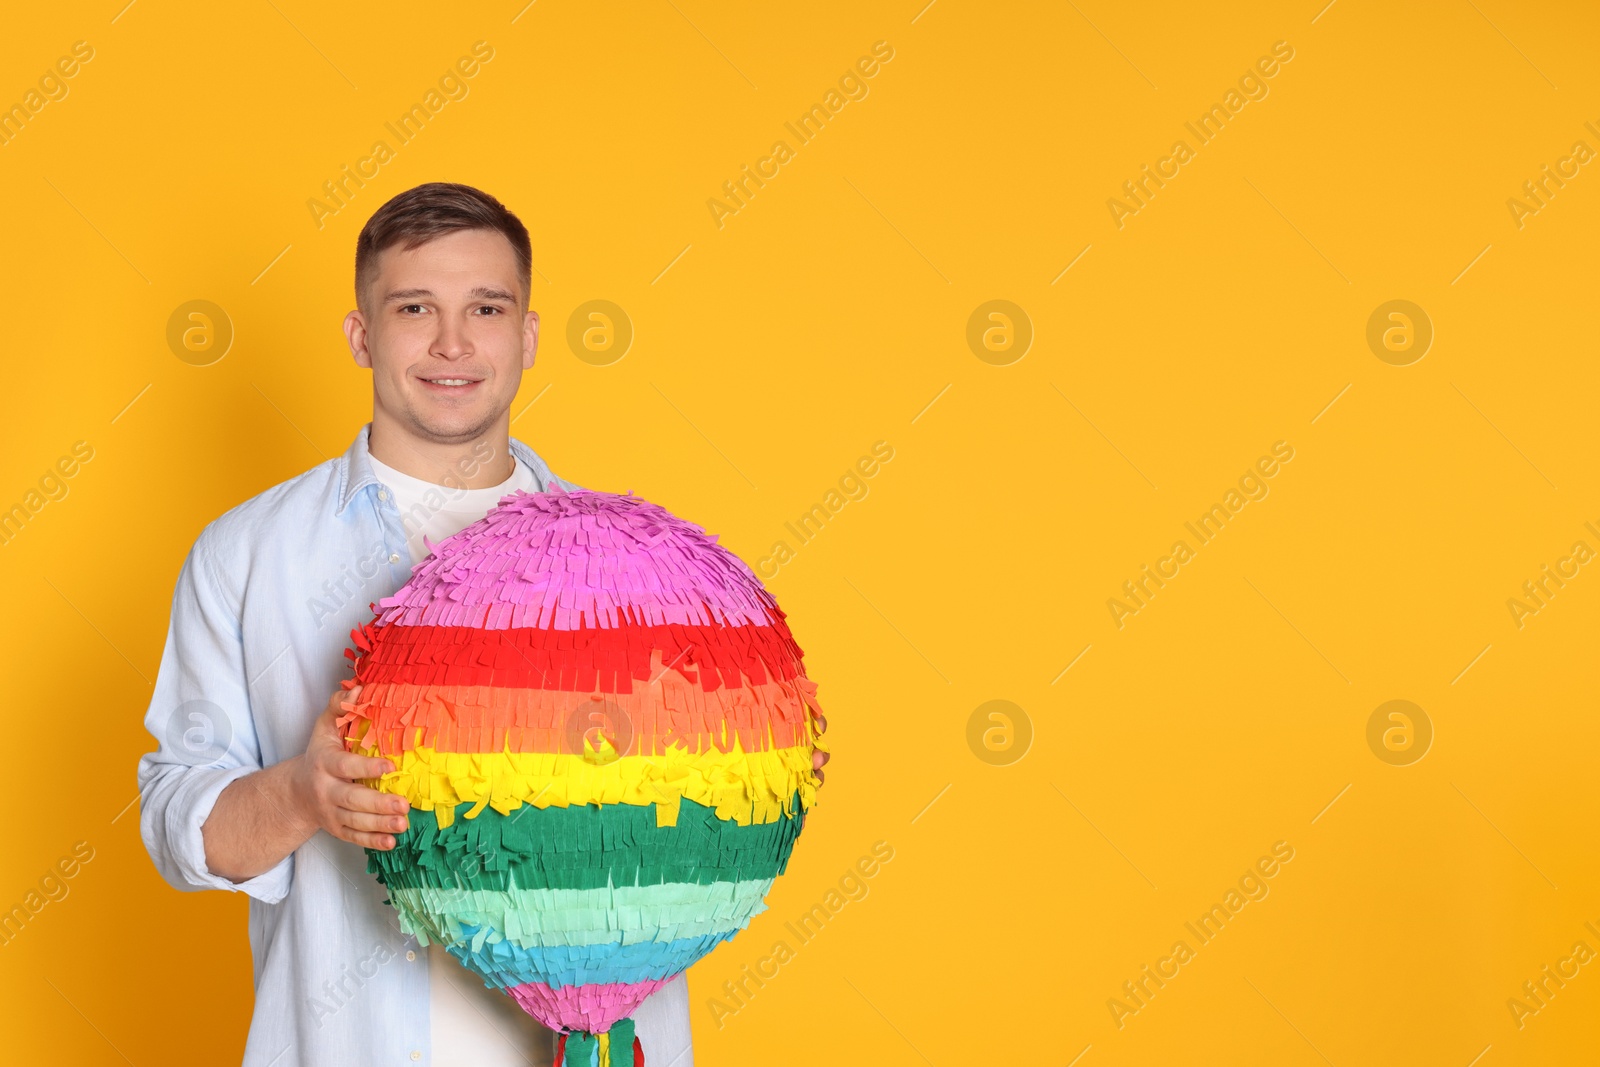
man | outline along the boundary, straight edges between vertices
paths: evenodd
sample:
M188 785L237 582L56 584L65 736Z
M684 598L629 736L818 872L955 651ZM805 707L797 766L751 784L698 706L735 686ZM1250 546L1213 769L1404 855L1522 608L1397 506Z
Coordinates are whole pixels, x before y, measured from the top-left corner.
M256 997L244 1067L342 1067L371 1063L488 1067L550 1063L552 1035L442 952L403 934L380 882L367 872L363 847L390 849L407 824L405 801L359 783L393 769L391 761L349 754L336 734L349 631L371 619L371 605L400 588L432 543L474 521L512 490L580 489L555 475L535 452L509 435L509 408L535 356L540 318L530 309L531 251L527 228L496 199L463 184L429 183L400 194L374 213L356 241L356 307L343 323L353 358L373 376L373 416L345 453L246 501L203 528L178 574L169 630L146 726L160 746L139 760L142 838L163 878L180 890L218 889L247 892ZM653 1063L692 1066L686 980L680 976L647 999L634 1016Z

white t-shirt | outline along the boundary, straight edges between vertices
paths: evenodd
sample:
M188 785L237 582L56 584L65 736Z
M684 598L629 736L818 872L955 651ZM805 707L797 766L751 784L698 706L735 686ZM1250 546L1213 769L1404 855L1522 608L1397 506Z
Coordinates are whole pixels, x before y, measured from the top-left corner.
M436 941L428 946L432 1067L545 1067L553 1058L555 1035L520 1008L510 996L485 986L480 978L449 955ZM519 489L538 493L537 477L523 462L515 459L513 475L499 485L475 490L434 483L402 473L368 455L375 475L392 495L400 513L413 568L428 554L423 537L436 544L482 518L505 496ZM681 1067L693 1067L686 976L681 974L644 1001L634 1015L637 1033L651 1062Z

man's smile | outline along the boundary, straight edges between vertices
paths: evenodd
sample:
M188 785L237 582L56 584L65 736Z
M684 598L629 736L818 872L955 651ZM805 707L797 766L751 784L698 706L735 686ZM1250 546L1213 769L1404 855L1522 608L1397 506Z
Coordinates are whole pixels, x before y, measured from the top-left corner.
M469 396L484 379L457 374L448 376L444 375L434 375L426 377L418 377L429 393L442 396Z

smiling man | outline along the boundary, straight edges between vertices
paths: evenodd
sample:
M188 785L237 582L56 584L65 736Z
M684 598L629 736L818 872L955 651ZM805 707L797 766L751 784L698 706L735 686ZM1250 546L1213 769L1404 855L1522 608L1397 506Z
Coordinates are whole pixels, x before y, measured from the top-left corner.
M407 825L406 802L361 784L394 768L389 761L347 753L336 733L348 633L371 618L371 605L398 590L434 543L477 520L512 490L581 489L555 476L534 450L509 436L510 406L535 358L540 317L530 309L531 251L527 228L496 199L467 185L431 182L395 196L372 216L356 241L356 303L343 325L356 364L372 371L373 413L344 454L243 502L203 528L178 574L166 644L145 725L160 745L138 763L143 841L163 878L180 891L214 889L247 893L256 1000L244 1056L245 1067L341 1067L361 1063L419 1063L442 1067L549 1064L554 1036L434 945L424 948L401 931L382 884L367 872L364 848L389 849ZM646 1000L634 1017L653 1062L691 1067L686 978L682 974Z

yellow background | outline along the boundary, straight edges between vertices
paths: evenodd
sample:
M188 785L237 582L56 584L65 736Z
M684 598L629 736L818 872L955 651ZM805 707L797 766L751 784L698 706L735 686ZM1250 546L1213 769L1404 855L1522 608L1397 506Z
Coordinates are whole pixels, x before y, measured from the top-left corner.
M1506 602L1600 523L1595 451L1594 255L1600 184L1592 163L1519 229L1505 203L1600 124L1596 15L1579 4L1472 2L1212 5L824 3L778 9L692 0L478 6L106 3L9 12L0 44L0 104L18 100L78 39L96 55L0 154L7 373L0 504L9 508L79 439L96 455L0 554L4 594L8 820L0 904L9 909L80 839L96 856L0 955L8 1062L236 1063L252 1005L243 896L176 893L159 880L138 838L135 769L176 570L201 526L227 508L344 450L370 411L369 385L342 340L356 233L383 200L424 180L466 180L502 198L531 228L543 338L512 431L581 485L645 495L704 525L753 563L879 439L896 455L772 581L819 684L835 753L817 811L764 916L690 972L698 1063L1535 1064L1593 1060L1600 974L1592 962L1519 1029L1506 1002L1600 926L1594 775L1600 578L1591 563L1519 630ZM1105 604L1281 439L1295 458L1121 630ZM305 205L480 39L495 58L321 230ZM1216 101L1280 39L1295 58L1122 229L1105 204ZM1280 839L1295 859L1120 1029L1106 1005ZM718 1024L707 1002L881 840L895 856L741 1011ZM595 298L624 307L636 330L631 351L610 367L580 362L564 340L571 310ZM1392 298L1422 306L1437 334L1419 363L1392 367L1366 347L1367 317ZM164 340L172 309L198 298L225 308L237 336L215 365L182 363ZM1436 734L1420 762L1393 767L1367 747L1368 716L1393 698L1420 705ZM1023 307L1036 338L1011 366L981 362L965 342L968 316L992 298ZM1022 760L995 767L967 747L968 717L992 698L1016 702L1034 730ZM784 131L881 39L895 54L810 145ZM720 230L705 202L781 138L796 156Z

